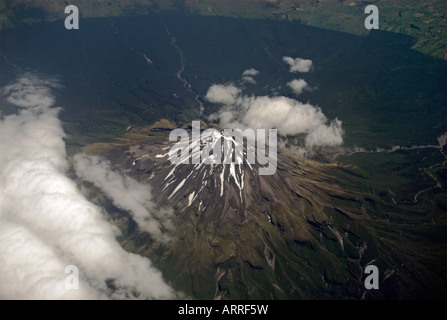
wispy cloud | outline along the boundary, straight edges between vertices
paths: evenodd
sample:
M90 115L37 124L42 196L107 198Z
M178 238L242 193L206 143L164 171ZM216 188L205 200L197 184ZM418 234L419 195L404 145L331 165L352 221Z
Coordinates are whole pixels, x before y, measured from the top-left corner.
M242 76L255 76L259 74L260 72L257 70L253 68L252 68L245 70L242 74Z
M260 72L257 70L253 68L252 68L245 70L242 74L242 83L247 83L256 84L256 79L255 81L254 76L257 76Z
M60 109L52 107L55 101L54 90L62 86L53 79L42 79L27 73L16 82L4 88L2 94L4 101L19 108L16 114L4 115L0 121L0 202L0 299L79 299L112 298L171 298L177 295L163 279L162 275L146 258L126 252L116 241L117 229L104 219L101 209L86 200L75 184L64 174L68 168L63 138L64 134L58 115ZM67 275L64 271L67 265L76 265L79 269L79 289L70 290L64 286ZM113 283L115 290L110 288L106 283Z

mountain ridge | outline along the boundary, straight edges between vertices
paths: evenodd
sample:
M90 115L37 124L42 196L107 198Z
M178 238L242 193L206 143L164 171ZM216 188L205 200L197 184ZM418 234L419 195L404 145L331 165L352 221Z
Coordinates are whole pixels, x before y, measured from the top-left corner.
M299 159L287 149L278 148L278 171L272 176L245 175L247 189L242 194L247 204L240 206L238 185L229 180L221 197L219 184L213 185L220 173L201 176L198 181L186 179L194 172L194 164L186 164L174 171L178 181L165 180L173 168L166 157L157 157L162 149L172 145L168 139L169 130L158 123L151 129L145 129L146 141L136 144L126 139L127 146L110 147L108 151L102 150L102 154L119 169L141 182L151 184L155 201L161 206L172 206L175 214L173 241L168 247L133 227L130 219L121 215L118 224L123 232L122 244L127 250L150 257L165 273L166 277L194 298L203 299L330 299L374 299L442 296L442 290L423 293L421 283L434 281L433 289L445 281L445 275L428 270L428 265L441 263L439 256L445 249L432 256L437 243L418 245L413 235L418 237L433 229L427 229L429 217L418 216L380 194L380 190L355 188L361 176L354 167L337 163ZM367 291L363 285L363 268L369 264L377 264L381 271L380 290ZM200 189L203 176L209 187L192 202L189 196ZM394 212L393 216L405 215L406 222L391 220L385 212ZM401 240L396 239L397 233L409 243L398 251L391 249L401 246ZM413 260L413 270L408 270L408 262ZM85 150L100 150L93 146ZM424 263L416 262L428 258Z

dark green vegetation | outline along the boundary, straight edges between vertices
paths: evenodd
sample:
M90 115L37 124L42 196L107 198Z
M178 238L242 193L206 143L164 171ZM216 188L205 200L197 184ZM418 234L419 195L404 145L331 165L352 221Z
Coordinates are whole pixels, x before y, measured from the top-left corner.
M340 156L336 159L345 164L354 165L360 177L368 181L368 186L383 189L389 189L389 196L394 195L405 203L414 203L414 190L425 190L436 189L437 181L443 188L446 182L441 179L429 175L437 171L439 175L442 165L436 166L445 160L443 155L439 149L425 148L426 149L404 150L398 150L394 152L366 153L359 153L348 156ZM434 171L427 169L429 168L434 169Z
M414 297L419 294L414 291L417 286L423 292L427 287L427 283L433 281L433 288L445 293L445 281L447 274L445 267L446 251L446 218L445 213L447 208L446 185L446 178L447 162L444 154L438 149L426 148L428 149L401 150L391 153L386 152L369 154L361 153L348 156L342 156L337 159L343 163L353 165L345 169L347 174L337 181L348 189L352 188L357 190L365 195L362 205L362 210L369 215L367 226L372 227L371 231L375 238L381 240L377 243L376 254L383 254L385 265L400 265L399 276L403 279L401 291L407 291L408 297ZM413 280L417 283L413 286L409 285ZM426 272L421 272L424 268L428 268Z

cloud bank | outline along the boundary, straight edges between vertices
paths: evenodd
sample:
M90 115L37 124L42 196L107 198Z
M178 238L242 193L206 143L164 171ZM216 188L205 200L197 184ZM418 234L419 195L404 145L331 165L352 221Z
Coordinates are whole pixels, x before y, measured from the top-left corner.
M300 72L305 73L310 71L312 66L312 61L308 59L296 58L295 59L291 57L284 56L282 60L290 66L290 72Z
M122 249L116 240L117 230L103 218L101 209L86 200L73 181L67 178L65 173L68 168L63 138L64 134L58 115L60 109L51 107L55 103L54 90L61 85L53 79L42 79L26 73L17 82L2 89L3 100L18 107L18 114L1 116L0 125L0 237L0 299L93 299L116 298L171 298L177 295L163 279L160 272L152 266L148 259L129 253ZM79 289L71 289L65 284L68 274L64 273L66 265L76 265L79 269Z

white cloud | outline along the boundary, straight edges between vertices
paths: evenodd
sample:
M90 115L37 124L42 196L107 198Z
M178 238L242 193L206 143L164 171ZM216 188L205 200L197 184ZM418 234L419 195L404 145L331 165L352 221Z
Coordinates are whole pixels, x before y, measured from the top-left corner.
M51 107L55 100L52 89L61 86L52 79L42 80L27 73L15 83L4 88L2 92L6 101L20 107L17 114L7 115L0 120L0 201L0 299L80 299L133 297L133 293L138 293L140 298L171 298L177 295L163 279L160 272L152 266L148 259L129 253L122 249L116 240L118 230L103 218L101 209L86 200L73 181L66 177L65 173L68 168L65 151L64 134L58 115L59 109ZM65 280L68 275L64 272L67 265L76 265L79 269L79 290L70 290L65 287ZM109 289L105 282L113 279L116 290Z
M244 76L243 78L242 76L242 82L247 83L256 84L256 80L252 77L248 76Z
M303 79L295 79L291 81L286 84L294 91L294 93L298 95L301 94L304 89L308 87L308 86L307 82Z
M253 68L252 68L245 70L242 74L242 76L250 76L250 77L258 75L260 72L257 70Z
M231 104L235 102L237 97L241 92L241 90L235 86L231 84L225 85L221 85L215 84L210 87L205 97L207 100L213 103L230 104Z
M219 120L221 128L237 128L268 129L273 128L277 129L279 134L284 136L289 135L293 135L306 134L305 143L308 148L340 145L343 141L343 132L340 120L328 124L328 120L321 110L321 109L310 104L304 104L294 99L281 96L277 97L262 96L256 97L241 96L233 105L227 105L222 107L217 113L212 116L213 120Z
M260 72L257 70L253 68L252 68L245 70L242 74L242 83L247 83L256 84L256 79L255 81L254 76L257 76Z
M336 119L328 125L320 125L313 128L306 137L305 142L307 148L311 148L321 146L328 146L332 147L340 145L343 143L343 137L344 131L342 128L342 124L340 120Z
M2 89L3 94L6 96L6 101L11 104L25 108L42 108L44 109L54 105L55 100L51 90L62 87L56 79L40 79L30 74L21 78L15 83L7 86Z
M283 57L283 61L289 65L290 67L290 72L303 72L301 73L309 72L312 66L312 61L308 59L297 58L285 57L287 56Z
M301 102L285 97L273 97L263 96L261 97L248 98L246 101L249 105L248 111L243 115L242 120L244 124L251 128L274 128L278 129L279 133L283 135L294 135L307 132L315 126L323 124L326 119L320 109L314 107L309 104L302 104Z
M447 132L445 133L439 137L437 139L440 147L443 148L445 144L446 146L447 140Z
M224 120L223 126L234 126L228 120L236 122L238 126L247 127L255 129L262 128L266 129L271 128L276 128L281 135L294 135L310 131L314 127L318 125L324 124L327 120L321 110L309 104L304 104L296 100L281 96L277 97L262 96L258 97L248 97L246 96L238 100L238 107L232 108L224 108L220 114L219 119Z

